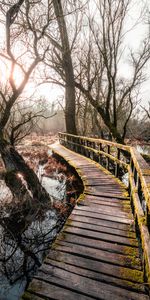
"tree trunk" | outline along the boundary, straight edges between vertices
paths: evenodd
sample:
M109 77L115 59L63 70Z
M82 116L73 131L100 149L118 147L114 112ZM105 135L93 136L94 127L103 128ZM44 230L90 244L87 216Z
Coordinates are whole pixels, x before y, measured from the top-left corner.
M114 139L115 139L116 142L121 144L125 144L124 140L120 133L119 133L117 129L114 125L114 124L111 123L107 118L108 117L104 117L104 116L102 117L105 124L109 130L109 131Z
M20 175L25 181L27 185L28 193L29 193L31 198L35 201L40 201L40 203L50 202L50 198L48 193L46 191L42 186L37 176L34 172L25 162L21 155L16 151L14 147L8 144L5 140L1 138L0 141L0 153L6 169L6 183L12 192L12 194L18 196L21 190L22 184L21 185ZM22 191L24 195L24 188Z
M59 29L61 43L62 51L61 49L62 57L62 66L64 70L66 86L65 85L66 90L65 95L65 115L66 127L66 131L71 134L77 134L75 118L75 84L73 68L71 55L71 51L70 49L68 36L66 24L64 15L62 5L60 0L54 0L53 2L55 14L56 16Z
M124 141L123 137L121 135L118 130L115 126L110 120L111 119L106 116L108 115L103 112L102 112L101 108L100 110L98 106L97 110L100 115L102 118L104 123L107 127L110 133L116 142L121 144L125 144Z
M72 72L73 72L72 63L70 65L70 63L69 61L65 62L65 66L66 82L65 101L65 116L66 130L68 133L76 135L77 134L75 118L75 93L74 76Z

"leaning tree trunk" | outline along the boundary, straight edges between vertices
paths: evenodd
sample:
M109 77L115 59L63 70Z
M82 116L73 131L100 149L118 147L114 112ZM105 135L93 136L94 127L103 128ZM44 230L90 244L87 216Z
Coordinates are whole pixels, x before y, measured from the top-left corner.
M24 179L27 184L27 188L30 192L29 191L30 197L31 197L35 200L40 201L41 204L50 201L50 199L49 195L46 191L42 186L37 176L33 170L26 164L23 158L15 149L15 148L8 144L5 140L1 138L0 141L0 153L6 169L6 183L12 192L12 194L18 196L20 192L20 188L24 194L24 187L22 187L21 181L19 177L21 177L18 175L22 175L23 181Z

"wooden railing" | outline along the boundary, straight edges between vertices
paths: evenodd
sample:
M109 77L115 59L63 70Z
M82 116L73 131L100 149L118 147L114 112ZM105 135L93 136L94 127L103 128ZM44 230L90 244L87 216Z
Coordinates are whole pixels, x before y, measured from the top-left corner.
M138 152L135 148L112 142L105 140L72 135L64 133L59 133L60 144L99 163L113 174L121 179L121 176L126 173L128 180L128 188L131 201L131 204L135 220L139 235L139 240L140 240L143 252L143 256L144 274L148 283L150 284L150 170L149 166L143 158Z

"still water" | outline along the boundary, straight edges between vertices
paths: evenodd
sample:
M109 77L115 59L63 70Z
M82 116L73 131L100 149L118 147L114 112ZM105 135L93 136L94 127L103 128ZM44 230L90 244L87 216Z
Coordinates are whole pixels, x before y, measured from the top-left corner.
M33 205L29 205L28 201L13 205L11 204L12 196L4 181L0 180L0 205L1 203L0 214L0 300L18 300L24 291L27 281L40 265L52 241L56 235L61 225L60 222L60 217L55 209L50 209L50 205L43 207L39 204ZM66 188L66 179L64 174L54 174L53 178L43 176L43 166L39 166L38 175L41 182L49 194L52 202L63 202L65 198Z

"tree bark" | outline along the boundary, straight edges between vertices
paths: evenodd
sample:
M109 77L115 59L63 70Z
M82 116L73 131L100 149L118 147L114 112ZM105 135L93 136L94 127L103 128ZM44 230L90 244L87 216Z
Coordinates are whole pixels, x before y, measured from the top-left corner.
M121 144L125 144L124 139L117 129L117 127L108 119L106 114L101 112L101 111L98 106L97 110L100 115L102 118L104 122L104 123L107 127L109 131L112 135L112 136L115 140L116 142Z
M62 55L62 66L64 70L65 76L65 80L66 84L65 89L66 87L65 96L65 113L66 131L71 134L77 134L76 124L75 119L75 85L74 74L71 55L71 51L70 49L68 36L66 24L64 15L62 5L60 0L55 0L53 1L54 9L59 29L61 43L62 49L61 51Z
M37 176L34 172L26 163L20 154L16 151L14 147L10 145L1 137L0 140L0 153L6 169L6 183L10 189L13 195L15 194L17 196L20 194L21 188L24 185L21 185L21 180L19 179L19 175L21 175L27 184L27 186L28 192L31 198L35 201L39 201L41 204L46 202L50 202L50 196L42 186ZM22 189L22 195L26 192Z

